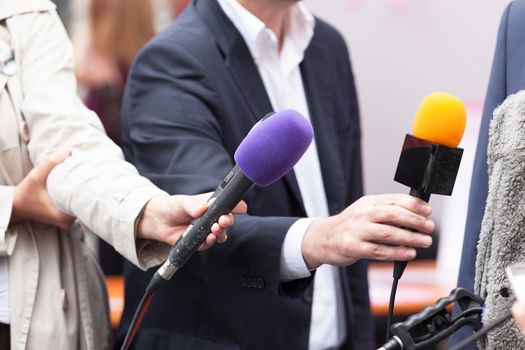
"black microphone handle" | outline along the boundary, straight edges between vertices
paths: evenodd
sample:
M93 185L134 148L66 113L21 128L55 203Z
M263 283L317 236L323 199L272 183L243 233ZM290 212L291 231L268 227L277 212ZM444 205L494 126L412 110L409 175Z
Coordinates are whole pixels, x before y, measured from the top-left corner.
M392 284L386 322L386 341L390 340L390 327L392 323L394 311L395 301L398 283L402 276L407 265L408 261L395 261L393 271L393 282ZM428 202L430 198L431 193L421 191L417 189L411 188L409 194L411 196L416 197L425 201ZM414 232L418 231L411 228L403 227L403 229L408 230Z
M169 257L163 265L159 268L154 277L155 284L162 283L170 279L175 272L183 266L205 240L211 229L212 225L217 222L220 216L230 213L233 209L242 199L245 195L255 184L236 166L227 176L223 182L209 199L215 199L204 214L193 222L170 250Z
M406 267L408 262L406 261L396 261L394 265L393 276L394 278L399 279L400 279ZM409 195L423 200L427 203L430 199L431 193L423 192L417 189L411 188L409 194ZM417 231L411 228L409 228L403 227L403 229L415 232L417 232Z

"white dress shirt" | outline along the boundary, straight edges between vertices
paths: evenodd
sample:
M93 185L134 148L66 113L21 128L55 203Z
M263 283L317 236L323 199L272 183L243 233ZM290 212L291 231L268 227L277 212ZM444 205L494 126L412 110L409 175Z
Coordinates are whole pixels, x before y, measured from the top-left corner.
M280 53L276 35L260 20L246 9L236 0L218 0L221 7L243 37L253 57L274 110L295 109L310 120L309 112L299 66L304 57L304 53L312 38L315 24L315 19L302 3L292 5L286 20L282 45ZM288 231L284 241L281 256L281 281L288 281L310 276L301 252L301 244L305 233L312 221L311 217L328 217L329 213L316 144L312 142L305 154L293 169L295 173L308 218L298 220ZM336 349L342 345L346 336L346 329L339 273L336 267L324 265L317 269L314 284L314 288L309 343L309 350Z

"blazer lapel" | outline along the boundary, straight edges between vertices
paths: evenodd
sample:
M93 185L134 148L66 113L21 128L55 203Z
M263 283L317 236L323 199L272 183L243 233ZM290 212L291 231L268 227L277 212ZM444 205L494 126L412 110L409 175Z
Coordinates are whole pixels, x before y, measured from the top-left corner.
M247 106L249 107L254 124L261 119L273 109L262 80L253 58L245 42L240 34L222 10L216 0L198 0L194 2L198 13L201 15L211 31L215 36L218 47L222 54L227 68L238 87L239 92ZM304 206L295 174L292 170L283 177L293 195L304 212Z
M325 71L329 68L324 68L328 61L326 55L327 50L322 50L322 43L318 42L314 36L311 44L305 53L305 58L301 65L301 71L311 119L315 132L315 139L318 151L323 179L324 186L331 215L343 210L346 204L345 194L343 190L345 187L345 182L341 167L339 150L337 142L334 105L332 99L332 87L331 76Z

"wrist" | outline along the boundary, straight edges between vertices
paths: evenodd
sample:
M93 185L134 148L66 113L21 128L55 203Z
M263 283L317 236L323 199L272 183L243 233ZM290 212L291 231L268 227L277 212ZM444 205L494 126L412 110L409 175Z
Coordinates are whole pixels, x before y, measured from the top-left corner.
M11 215L10 219L10 223L16 223L24 220L25 216L24 211L24 207L21 199L20 190L19 186L15 186L13 192L13 197Z
M136 238L145 239L158 240L157 230L159 214L160 212L158 203L160 198L169 197L167 194L162 193L154 196L147 201L139 215L136 220Z
M310 225L307 230L305 234L301 245L301 249L304 261L309 271L311 271L317 268L323 264L322 256L323 246L323 236L325 224L326 219L315 219Z

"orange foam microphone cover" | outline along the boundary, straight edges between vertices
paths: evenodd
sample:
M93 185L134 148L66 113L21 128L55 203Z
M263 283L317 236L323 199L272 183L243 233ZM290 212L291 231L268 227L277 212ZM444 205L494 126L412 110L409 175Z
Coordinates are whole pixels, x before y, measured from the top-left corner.
M406 134L394 180L411 188L411 194L427 201L431 194L451 195L455 182L463 152L458 146L464 133L466 122L466 111L462 102L452 95L440 92L428 94L421 103L414 119L412 134Z
M450 94L441 92L435 92L426 96L421 103L414 118L412 135L424 140L454 148L458 146L463 136L466 124L466 109L463 103L456 97Z

